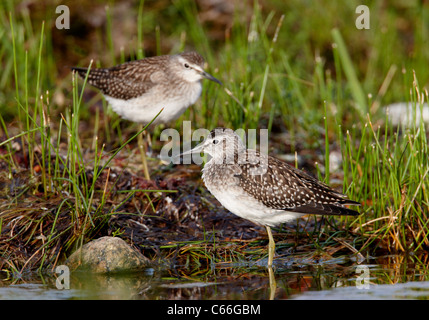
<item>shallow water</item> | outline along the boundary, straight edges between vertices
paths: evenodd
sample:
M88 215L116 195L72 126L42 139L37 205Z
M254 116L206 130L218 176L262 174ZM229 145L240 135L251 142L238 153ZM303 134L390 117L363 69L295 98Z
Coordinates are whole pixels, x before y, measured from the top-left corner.
M347 287L341 287L328 290L314 291L304 292L306 293L291 296L292 299L307 300L315 300L313 299L322 300L340 299L355 300L382 300L386 299L390 300L397 299L410 299L429 300L429 281L423 281L421 282L412 282L392 284L384 284L370 285L366 288L359 289L353 286Z
M0 300L11 299L43 299L47 300L78 299L135 299L139 300L156 299L179 299L183 300L194 299L227 299L231 300L244 299L404 299L429 299L429 277L427 256L384 256L376 258L369 258L358 265L354 257L344 257L315 261L307 257L293 258L278 258L274 269L275 287L263 260L256 264L224 264L205 269L189 271L185 269L161 270L148 269L143 272L120 275L99 275L84 273L71 273L69 280L70 289L57 288L56 279L58 275L32 276L26 279L0 280Z

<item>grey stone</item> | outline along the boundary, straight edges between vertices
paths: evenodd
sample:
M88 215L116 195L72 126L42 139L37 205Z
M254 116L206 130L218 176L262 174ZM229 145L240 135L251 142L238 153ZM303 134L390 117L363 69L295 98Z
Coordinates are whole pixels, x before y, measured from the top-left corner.
M134 249L123 240L117 237L112 237L106 236L89 242L76 251L67 259L66 264L70 269L71 271L82 270L98 273L114 273L136 271L141 270L149 266L150 261L139 252Z

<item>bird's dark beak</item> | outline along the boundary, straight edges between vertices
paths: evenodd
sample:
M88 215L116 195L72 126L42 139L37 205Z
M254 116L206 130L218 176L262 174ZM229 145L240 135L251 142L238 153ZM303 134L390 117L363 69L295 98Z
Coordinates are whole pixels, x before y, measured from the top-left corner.
M221 85L223 85L221 81L216 78L208 73L204 71L202 71L201 74L203 77L207 79L215 82Z
M204 144L205 141L203 141L203 142L199 144L192 149L184 152L178 155L177 157L178 157L195 153L201 153L204 149L205 145Z
M182 153L173 157L173 163L178 164L183 163L184 159L183 157L187 155L190 155L194 153L199 153L203 152L205 146L204 143L206 141L203 141L203 142L197 145L197 146L190 150L185 151Z

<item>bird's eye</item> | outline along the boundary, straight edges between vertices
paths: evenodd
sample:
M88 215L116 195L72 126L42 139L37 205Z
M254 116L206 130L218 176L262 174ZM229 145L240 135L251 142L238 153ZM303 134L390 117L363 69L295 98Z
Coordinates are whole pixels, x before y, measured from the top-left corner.
M184 66L185 68L189 68L189 64L185 63Z
M214 139L213 141L213 145L214 143L215 145L219 143L219 140L218 139Z

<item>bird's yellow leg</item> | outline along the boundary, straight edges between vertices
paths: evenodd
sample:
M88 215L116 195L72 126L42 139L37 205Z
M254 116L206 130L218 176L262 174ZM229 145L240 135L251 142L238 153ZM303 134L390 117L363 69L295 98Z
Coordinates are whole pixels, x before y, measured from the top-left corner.
M270 300L273 300L275 296L276 288L276 283L273 270L272 268L273 260L275 252L275 243L272 234L270 226L266 226L266 228L269 240L268 251L268 269L269 273L270 289Z
M269 240L268 251L268 267L272 267L274 255L275 253L275 243L272 235L271 228L268 226L266 226L266 228Z
M270 300L274 300L277 286L276 287L276 282L273 269L271 266L268 266L269 277L270 291Z

